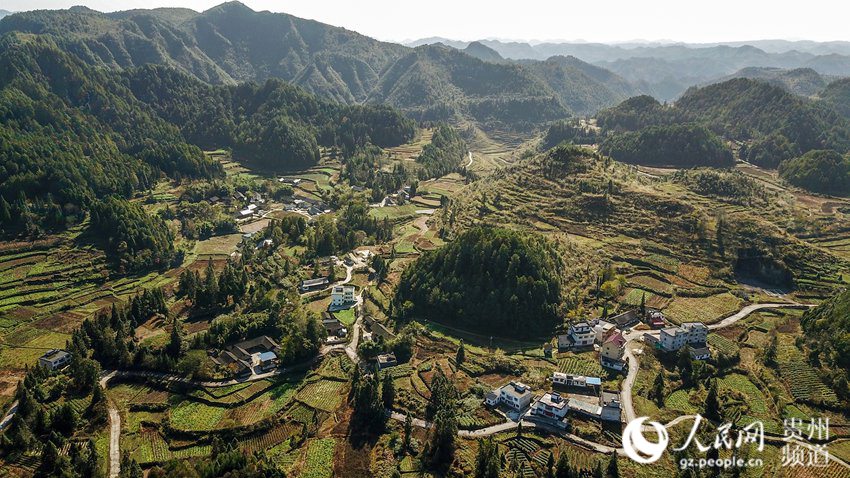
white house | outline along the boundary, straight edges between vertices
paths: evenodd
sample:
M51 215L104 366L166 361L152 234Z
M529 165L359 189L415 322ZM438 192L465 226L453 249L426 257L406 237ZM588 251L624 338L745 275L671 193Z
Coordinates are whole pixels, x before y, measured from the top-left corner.
M699 322L682 323L682 328L688 332L688 343L693 344L703 344L707 342L708 328L703 323Z
M531 410L531 414L536 416L543 417L559 421L565 418L569 410L568 402L558 392L548 392L541 398L533 403Z
M51 349L39 358L39 365L40 365L51 370L56 370L60 369L69 363L71 358L71 354L63 350L55 349Z
M338 307L353 303L355 302L355 286L334 286L331 295L332 299L330 304L335 307Z
M523 410L531 404L532 394L530 388L526 385L520 382L511 381L510 383L492 391L485 398L485 403L491 406L495 406L502 403L516 410Z
M569 348L579 348L592 346L596 338L596 334L589 322L585 321L581 321L570 326L568 333ZM559 348L561 341L559 336Z
M601 378L595 377L576 375L569 374L558 372L554 372L551 378L553 385L569 386L583 388L589 388L601 386Z
M705 344L707 339L708 329L703 323L697 322L689 322L677 327L666 328L661 330L659 340L659 347L667 351L676 351L689 344Z
M669 327L661 330L658 344L663 350L670 351L677 351L687 344L688 333L684 328L678 327Z

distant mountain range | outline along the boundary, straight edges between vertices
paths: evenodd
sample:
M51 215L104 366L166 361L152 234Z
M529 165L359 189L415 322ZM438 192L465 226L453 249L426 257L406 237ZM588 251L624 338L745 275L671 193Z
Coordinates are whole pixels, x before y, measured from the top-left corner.
M9 15L14 13L6 10L0 9L0 18L2 18Z
M507 60L544 60L553 56L571 56L609 70L632 82L634 87L664 101L675 99L691 86L713 82L728 77L745 68L771 68L790 69L809 68L819 74L839 77L850 76L850 42L834 42L822 43L807 41L768 40L711 44L641 44L637 43L612 45L596 43L546 43L534 44L493 40L481 40L475 43L489 48ZM468 48L468 43L439 38L428 38L408 43L409 46L440 43L460 49Z
M294 83L311 92L345 103L387 103L421 120L470 119L484 126L524 128L571 115L587 115L643 91L615 74L574 58L560 57L543 61L505 61L495 49L474 42L461 51L438 44L414 48L378 41L355 32L282 13L256 12L238 2L229 2L200 13L187 9L165 8L104 13L78 6L67 10L19 12L0 20L0 35L30 34L50 37L63 50L92 65L122 70L150 63L175 67L210 84L229 84L278 78Z

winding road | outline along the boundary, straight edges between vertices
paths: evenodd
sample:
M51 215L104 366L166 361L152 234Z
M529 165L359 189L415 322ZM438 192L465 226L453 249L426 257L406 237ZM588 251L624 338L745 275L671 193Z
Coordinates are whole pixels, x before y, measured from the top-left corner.
M645 335L660 336L660 330L640 331L633 330L622 334L626 340L625 351L625 357L628 362L628 371L621 388L621 402L624 412L625 423L628 423L637 418L634 408L632 397L632 392L639 368L639 363L635 355L635 348L638 348L636 343ZM785 308L794 309L806 309L814 306L805 304L793 303L761 303L747 305L736 313L726 317L715 323L708 325L709 330L717 330L731 326L753 313L760 310Z

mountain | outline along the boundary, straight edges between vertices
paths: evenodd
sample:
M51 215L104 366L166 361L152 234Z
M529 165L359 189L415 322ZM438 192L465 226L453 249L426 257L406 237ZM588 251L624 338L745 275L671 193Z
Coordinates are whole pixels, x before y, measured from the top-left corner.
M13 12L1 9L0 10L0 19L1 19L6 16L11 15Z
M520 60L544 60L553 56L573 56L587 62L607 69L627 79L642 91L653 95L662 100L672 100L681 95L688 87L728 79L738 71L750 67L791 69L810 68L822 75L850 76L850 42L791 42L779 40L701 44L669 43L665 44L651 43L610 44L592 43L541 43L533 45L521 42L505 42L497 40L479 40L482 44L496 51L505 59ZM440 39L445 44L465 48L466 43ZM416 43L431 41L426 39Z
M528 61L519 63L551 88L558 96L561 102L567 106L570 110L578 114L590 114L641 92L640 90L619 76L610 71L584 62L574 57L555 56L543 61Z
M782 88L790 92L801 96L812 97L821 92L826 87L830 77L821 74L810 68L787 69L766 67L747 67L711 83L717 83L736 78L745 78L761 80Z
M378 80L379 74L408 50L400 45L380 42L354 32L279 13L256 12L237 2L228 2L201 13L183 9L136 10L114 13L100 13L85 8L57 11L35 11L16 14L0 20L0 34L13 31L52 36L62 48L74 53L87 63L121 69L153 63L177 67L207 82L229 84L241 81L263 81L269 78L280 78L297 84L312 92L350 103L362 101Z
M433 120L466 116L493 127L530 125L568 116L571 112L562 105L551 88L519 65L507 65L485 62L448 46L437 44L417 47L395 62L383 75L368 101L375 103L385 103L401 109L420 120Z
M461 50L469 55L484 61L497 62L504 60L499 53L479 42L472 42Z
M230 85L248 81L262 82L275 77L295 84L310 92L347 104L388 103L424 120L468 119L499 128L525 128L576 114L590 114L602 107L608 107L636 92L624 79L574 58L519 65L505 64L498 53L480 42L462 43L463 51L440 44L412 48L380 41L340 28L280 13L256 12L238 2L228 2L200 13L188 9L170 8L102 13L80 6L67 10L21 12L0 20L0 34L19 33L49 37L58 47L90 65L123 70L150 64L170 66L210 84Z

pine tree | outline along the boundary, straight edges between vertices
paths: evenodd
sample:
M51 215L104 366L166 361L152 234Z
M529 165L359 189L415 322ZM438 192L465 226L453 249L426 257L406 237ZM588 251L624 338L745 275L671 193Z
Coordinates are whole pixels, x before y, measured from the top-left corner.
M410 445L412 430L413 422L410 413L405 414L405 419L403 429L403 448L405 453L410 449Z
M456 354L456 363L459 367L465 360L465 346L463 341L461 338Z
M619 473L617 453L613 452L611 455L606 472L606 478L619 478Z
M663 372L659 372L654 381L652 391L652 398L656 403L659 407L663 405L664 401L664 397L665 383L664 376Z
M704 412L707 418L714 420L721 420L720 411L720 406L718 394L717 381L715 378L711 383L704 404Z
M0 226L7 225L11 225L12 214L10 205L2 195L0 195Z
M563 450L561 450L555 469L555 478L572 478L572 471L569 460L568 454Z
M478 451L476 457L474 476L476 478L499 478L501 463L499 455L498 447L493 441L491 437L479 440L478 447Z
M166 350L168 355L175 360L179 359L182 351L183 340L182 333L182 329L179 320L175 317L172 326L169 343Z
M392 374L385 372L383 377L381 395L384 408L388 409L392 409L395 399L395 394L396 394L394 382Z

